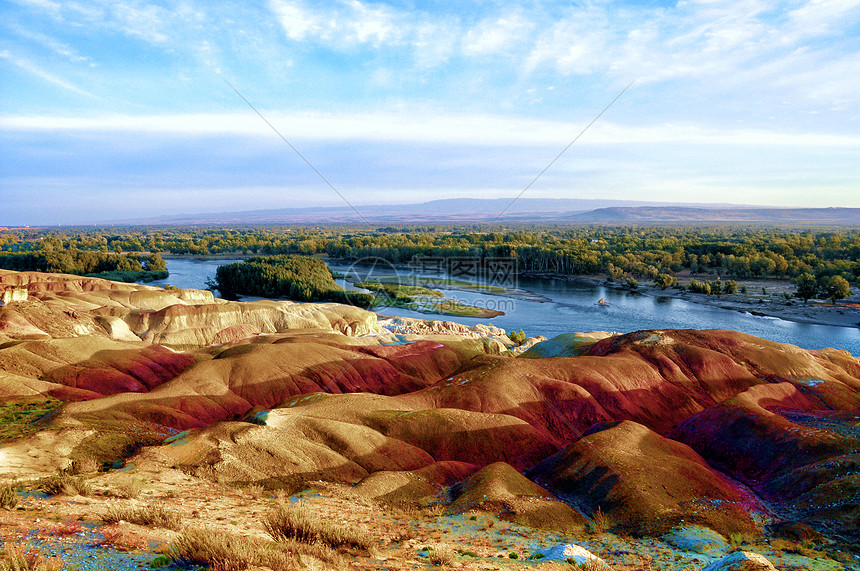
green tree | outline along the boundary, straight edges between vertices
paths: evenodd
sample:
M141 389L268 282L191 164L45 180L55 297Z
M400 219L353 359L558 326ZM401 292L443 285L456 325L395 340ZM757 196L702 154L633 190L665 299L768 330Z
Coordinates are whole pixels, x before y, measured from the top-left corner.
M676 284L677 280L674 276L664 273L660 273L655 277L654 282L657 286L664 290Z
M723 283L723 292L726 294L733 294L737 293L738 289L738 285L736 281L732 280L728 280Z
M519 346L523 344L526 338L524 331L522 329L517 332L513 331L508 332L507 334L510 339Z
M810 298L814 298L817 294L819 290L819 285L817 279L810 273L806 272L797 277L794 281L796 288L796 296L802 299L806 303Z
M830 276L822 279L822 289L827 299L831 300L834 303L851 295L849 282L841 276Z

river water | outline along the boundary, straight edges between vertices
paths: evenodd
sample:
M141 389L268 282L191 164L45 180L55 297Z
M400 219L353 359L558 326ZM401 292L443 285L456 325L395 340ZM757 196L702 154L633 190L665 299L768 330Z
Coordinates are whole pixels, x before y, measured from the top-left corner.
M491 295L479 292L441 289L449 299L502 311L506 314L490 319L430 315L395 307L379 307L377 312L384 315L449 320L469 325L488 321L509 331L523 329L528 336L541 335L550 338L565 332L604 331L628 332L645 329L732 329L774 341L789 343L810 349L832 347L846 350L860 357L860 328L804 324L768 317L762 317L666 297L655 297L588 284L556 280L532 280L520 279L516 286L530 294L521 296ZM156 282L152 285L172 284L179 287L204 289L207 278L213 280L217 266L239 260L227 259L166 259L170 277ZM399 274L404 283L408 283L403 272L390 267L375 268L372 277L393 277ZM350 274L350 267L333 265L332 270ZM337 280L342 286L351 287L347 281ZM602 306L597 303L602 297L608 305Z

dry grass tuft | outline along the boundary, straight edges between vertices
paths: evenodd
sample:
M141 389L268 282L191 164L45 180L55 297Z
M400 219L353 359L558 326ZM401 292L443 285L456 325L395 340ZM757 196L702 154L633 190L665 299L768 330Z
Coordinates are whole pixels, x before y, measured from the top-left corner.
M298 562L294 556L272 544L265 544L260 541L208 528L185 529L178 541L172 545L166 555L175 563L181 566L202 565L210 566L213 571L243 571L251 567L265 566L274 571L290 571L299 568Z
M177 512L166 510L163 506L156 504L151 504L140 506L136 506L128 504L116 504L108 507L107 511L102 517L103 522L111 524L123 521L144 526L150 526L174 530L179 530L182 524L182 518Z
M244 488L245 493L254 500L259 499L266 496L267 492L265 488L261 485L257 484L250 484Z
M88 496L92 494L92 488L88 482L82 477L78 476L74 476L65 471L60 471L57 475L41 480L38 488L45 493L51 495L75 495Z
M603 562L597 558L588 558L583 562L579 562L574 558L570 558L566 560L568 564L578 571L604 571L605 567Z
M608 517L598 505L597 511L593 512L589 527L592 532L596 534L604 534L612 525Z
M19 500L17 490L13 487L8 485L0 487L0 508L12 510L17 506Z
M356 549L367 552L374 544L372 538L367 534L355 529L340 526L324 519L314 512L301 506L291 506L280 502L269 514L263 524L266 531L276 541L291 539L308 544L320 543L336 549Z
M125 499L131 499L139 497L142 491L145 482L141 479L136 477L131 477L126 479L121 480L116 483L110 493L114 497Z
M61 559L53 557L46 557L36 550L30 550L25 552L21 547L5 544L0 552L0 571L61 571L64 567L64 563Z
M449 546L441 544L428 546L428 561L433 565L446 567L454 564L457 560L456 554Z

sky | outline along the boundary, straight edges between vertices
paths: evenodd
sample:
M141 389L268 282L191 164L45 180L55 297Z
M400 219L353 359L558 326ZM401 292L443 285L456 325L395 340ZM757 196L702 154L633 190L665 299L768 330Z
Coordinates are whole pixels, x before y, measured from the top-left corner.
M3 0L0 4L0 226L77 224L170 215L293 207L398 204L459 197L490 198L533 198L581 198L818 207L860 207L860 0L733 1L455 1L271 0L267 1Z

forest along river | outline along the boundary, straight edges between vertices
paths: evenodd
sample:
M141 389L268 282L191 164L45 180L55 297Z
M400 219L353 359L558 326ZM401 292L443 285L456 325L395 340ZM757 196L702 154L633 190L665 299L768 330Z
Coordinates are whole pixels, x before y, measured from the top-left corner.
M518 288L524 291L522 295L490 295L486 293L439 288L448 298L468 304L504 311L505 315L487 319L426 314L396 307L380 307L377 312L383 315L445 320L471 325L488 321L509 331L523 329L528 336L542 335L551 338L562 333L596 331L630 332L645 329L731 329L774 341L789 343L808 349L832 347L849 351L852 355L860 356L860 328L842 327L798 323L770 317L762 317L666 297L655 297L588 284L558 280L535 280L519 279ZM217 266L241 260L229 259L207 259L171 258L166 260L170 277L150 284L161 286L169 284L185 288L206 289L206 279L214 279ZM392 268L376 269L370 280L397 276ZM410 284L411 270L403 270L399 277L402 283ZM350 266L331 265L334 272L349 273ZM352 285L339 278L338 284L352 289ZM430 273L422 273L421 277L445 277ZM608 305L602 306L597 303L602 297Z

